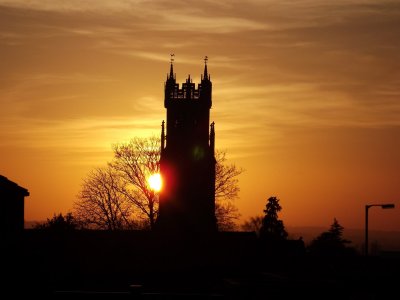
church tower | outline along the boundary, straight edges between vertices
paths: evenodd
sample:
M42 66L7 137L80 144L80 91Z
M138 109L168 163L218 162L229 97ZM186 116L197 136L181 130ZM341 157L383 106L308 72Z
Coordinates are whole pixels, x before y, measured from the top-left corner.
M201 81L196 88L189 75L180 88L173 70L173 59L171 58L170 70L165 83L165 94L164 105L166 109L166 124L162 121L161 144L161 153L160 168L164 186L159 195L159 214L157 227L163 230L174 232L201 233L217 232L215 212L215 139L214 122L210 124L210 111L212 104L212 84L207 69L207 56L205 60L204 73L201 77Z

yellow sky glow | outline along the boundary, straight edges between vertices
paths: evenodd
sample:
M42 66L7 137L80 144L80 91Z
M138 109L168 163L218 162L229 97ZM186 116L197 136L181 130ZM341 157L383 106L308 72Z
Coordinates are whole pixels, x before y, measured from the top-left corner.
M246 171L240 175L240 198L235 201L243 218L261 214L268 197L276 196L281 200L283 221L289 226L329 226L335 217L346 228L363 228L364 204L390 202L400 207L400 50L400 3L388 0L294 1L253 0L248 2L227 0L198 2L192 1L98 1L46 1L0 0L0 173L29 190L31 195L26 198L25 220L42 220L56 213L70 211L79 191L82 180L92 169L103 165L112 158L112 145L139 136L159 135L161 122L166 117L163 102L163 87L169 67L169 53L175 53L175 70L178 82L183 82L189 73L197 84L203 69L203 56L209 56L209 71L213 85L213 106L210 117L216 123L216 147L227 151L228 160ZM400 230L400 210L376 210L370 213L372 229Z

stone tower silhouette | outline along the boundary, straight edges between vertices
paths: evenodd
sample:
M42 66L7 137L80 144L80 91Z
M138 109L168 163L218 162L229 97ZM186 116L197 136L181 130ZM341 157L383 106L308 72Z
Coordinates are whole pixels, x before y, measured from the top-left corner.
M162 122L161 141L161 151L160 168L164 186L159 195L159 214L157 226L164 230L173 232L206 233L217 231L217 226L215 214L215 137L214 122L210 124L210 109L212 105L212 84L207 69L207 56L205 60L204 73L201 77L201 81L196 88L189 75L180 88L173 70L173 59L171 54L170 70L165 83L165 96L164 105L166 109L166 134L164 121Z

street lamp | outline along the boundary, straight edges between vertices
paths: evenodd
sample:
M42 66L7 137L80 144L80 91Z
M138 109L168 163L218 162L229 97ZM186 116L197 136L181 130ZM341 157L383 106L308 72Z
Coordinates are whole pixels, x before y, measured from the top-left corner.
M365 205L365 255L368 256L368 211L370 207L377 206L381 207L383 209L390 209L395 208L395 205L393 204L371 204L369 205Z

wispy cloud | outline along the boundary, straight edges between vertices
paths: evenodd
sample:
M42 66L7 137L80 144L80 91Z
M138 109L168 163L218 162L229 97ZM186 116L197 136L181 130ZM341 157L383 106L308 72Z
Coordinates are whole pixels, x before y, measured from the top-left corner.
M105 0L86 0L82 1L78 0L64 1L42 0L34 0L30 1L18 0L1 0L0 4L11 7L22 8L46 11L66 12L89 11L122 11L130 8L134 5L142 4L146 2L145 0L113 1L112 2Z
M177 55L177 71L179 65L197 65L200 60L196 51L210 49L212 73L218 75L230 70L241 70L228 75L238 78L228 83L241 88L223 89L216 78L215 97L223 97L238 102L243 100L263 106L266 100L274 107L282 107L274 113L303 124L308 124L312 115L313 121L328 124L336 111L338 118L334 124L348 124L350 111L355 110L351 124L397 124L394 118L384 119L374 114L362 104L374 97L384 98L393 96L397 90L396 80L387 83L387 76L399 77L393 70L399 60L397 35L399 26L399 5L390 1L337 1L333 3L316 1L251 1L240 10L236 9L239 2L223 1L209 1L196 5L185 5L185 0L172 6L168 1L72 1L67 3L55 1L0 1L5 6L21 9L33 9L41 16L48 11L60 14L61 18L47 19L32 17L25 21L37 24L31 37L51 39L58 35L73 38L86 55L104 53L132 58L132 62L147 60L157 63L168 62L168 54L178 48L182 55ZM32 82L41 82L41 87L72 84L66 78L81 83L105 85L104 78L94 76L92 72L84 78L78 74L65 74L52 78L38 77ZM6 93L17 102L36 89L28 79L21 88L6 89ZM25 40L28 34L18 27L10 27L1 35L10 44ZM395 101L381 99L379 109L391 115L398 111ZM65 96L57 95L45 96L40 101L62 101ZM74 90L71 97L94 97L83 88L81 93ZM112 21L111 12L117 12L121 17L119 22ZM84 42L79 41L83 36L89 38ZM252 82L246 82L246 78L251 78ZM44 47L37 43L34 47ZM217 46L219 41L224 47Z
M106 150L110 149L112 143L123 142L128 140L136 136L147 136L159 133L159 126L157 126L160 122L157 118L139 119L133 117L129 118L109 119L110 118L101 119L74 119L67 121L38 121L26 119L16 119L8 124L2 124L4 130L1 134L1 146L6 146L17 145L37 149L54 149L70 151L77 148L84 149L97 149ZM17 126L22 123L25 126Z

